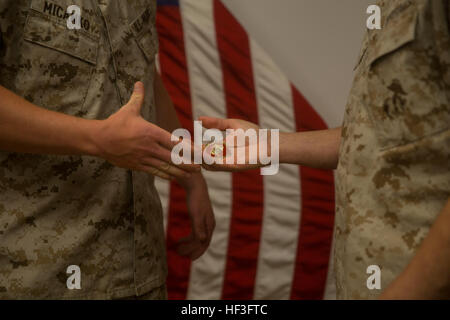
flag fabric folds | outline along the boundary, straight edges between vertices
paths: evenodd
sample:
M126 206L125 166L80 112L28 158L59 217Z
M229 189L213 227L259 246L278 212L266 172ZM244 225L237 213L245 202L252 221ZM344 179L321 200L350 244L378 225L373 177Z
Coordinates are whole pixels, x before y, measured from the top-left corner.
M174 182L156 181L164 208L169 272L167 285L170 299L315 299L332 298L334 285L329 268L334 222L334 184L332 172L290 165L281 165L279 173L273 176L262 176L259 170L239 173L204 172L215 213L217 225L210 248L199 260L192 262L176 254L176 240L190 233L189 220L183 189ZM300 131L326 129L327 125L257 43L249 37L246 31L219 0L159 0L157 19L160 51L158 57L159 69L183 126L192 131L194 121L200 116L243 119L257 123L264 128L272 128L284 131Z

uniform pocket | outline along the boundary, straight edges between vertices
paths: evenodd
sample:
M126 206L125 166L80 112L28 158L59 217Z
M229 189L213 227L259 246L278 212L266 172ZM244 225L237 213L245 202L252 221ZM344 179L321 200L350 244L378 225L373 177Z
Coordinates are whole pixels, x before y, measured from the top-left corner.
M84 111L84 102L97 60L99 37L81 30L69 30L63 20L59 21L30 8L23 34L23 44L24 48L22 57L26 70L24 78L28 83L23 85L29 91L27 98L36 104L46 108L74 115L82 115Z
M367 95L365 105L374 127L381 149L386 149L410 143L432 135L449 127L449 108L445 90L439 80L439 67L434 63L432 55L417 36L418 26L418 11L414 5L410 5L387 20L383 29L373 33L370 38L366 56Z
M400 14L390 19L388 18L384 27L378 32L374 32L371 41L371 49L368 53L368 64L371 66L383 58L390 54L394 54L404 46L415 40L418 16L417 10L415 6L411 5Z

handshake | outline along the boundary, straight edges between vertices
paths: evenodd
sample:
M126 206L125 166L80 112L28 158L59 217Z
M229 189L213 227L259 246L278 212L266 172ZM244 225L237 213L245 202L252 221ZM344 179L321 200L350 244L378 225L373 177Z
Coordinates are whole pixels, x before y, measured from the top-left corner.
M105 120L99 120L90 140L95 141L95 146L92 155L102 158L118 167L147 173L168 180L176 180L186 191L186 200L192 229L189 236L179 241L178 253L194 260L201 256L209 246L215 226L215 219L205 180L200 172L202 168L217 171L238 171L270 166L262 169L262 174L275 174L278 170L278 131L260 130L258 126L242 120L225 120L205 117L194 123L194 141L189 131L182 129L178 129L171 133L144 119L141 115L141 109L144 99L143 83L137 83L129 102L118 111ZM175 123L165 127L177 127ZM201 124L208 129L204 132Z
M201 167L211 171L240 171L266 167L262 169L262 175L272 175L278 173L279 153L279 130L263 130L256 125L246 121L234 119L219 119L207 117L203 117L194 123L194 140L192 140L190 132L184 129L178 129L171 133L147 121L141 117L141 108L144 97L144 90L142 84L137 84L130 101L117 112L102 122L101 128L98 132L97 142L98 155L118 167L144 172L168 180L176 179L181 180L188 178L194 173L201 171ZM203 127L208 129L203 133Z
M212 171L240 171L261 168L261 174L266 175L277 174L279 163L297 164L326 169L332 169L337 166L341 132L341 128L311 132L280 133L276 130L265 130L252 123L243 120L202 117L194 123L194 140L188 130L178 129L171 133L145 120L141 115L141 109L144 99L143 83L137 83L130 101L117 112L105 120L99 120L89 141L95 141L93 151L89 154L102 158L119 167L142 172L168 180L175 179L186 191L187 204L193 232L186 238L181 240L178 252L193 259L200 257L209 246L215 225L215 220L205 180L200 172L202 168ZM167 124L163 127L179 127L178 123Z

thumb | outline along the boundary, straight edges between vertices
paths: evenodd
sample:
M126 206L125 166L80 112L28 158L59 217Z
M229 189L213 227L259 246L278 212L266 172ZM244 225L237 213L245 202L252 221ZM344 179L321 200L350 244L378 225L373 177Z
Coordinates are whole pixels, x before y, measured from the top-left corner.
M127 107L138 115L140 115L141 110L144 100L144 86L142 82L136 82L134 86L134 89L131 97L128 103L127 102Z

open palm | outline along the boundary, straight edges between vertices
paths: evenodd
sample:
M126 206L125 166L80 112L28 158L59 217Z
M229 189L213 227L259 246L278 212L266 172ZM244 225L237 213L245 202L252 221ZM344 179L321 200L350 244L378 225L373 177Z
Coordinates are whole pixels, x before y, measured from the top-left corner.
M227 134L224 145L222 164L216 162L212 164L208 164L204 163L203 166L206 170L213 171L228 171L232 172L248 170L259 168L263 166L259 159L259 149L266 144L261 143L258 134L260 129L258 125L244 120L236 119L223 119L208 117L201 117L199 119L204 127L210 129L217 129L223 131L230 129L236 130L243 129L232 134ZM250 129L256 133L256 139L245 139L245 132ZM212 153L214 146L212 145L205 148L208 155Z

